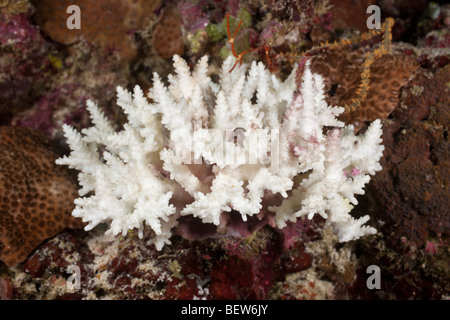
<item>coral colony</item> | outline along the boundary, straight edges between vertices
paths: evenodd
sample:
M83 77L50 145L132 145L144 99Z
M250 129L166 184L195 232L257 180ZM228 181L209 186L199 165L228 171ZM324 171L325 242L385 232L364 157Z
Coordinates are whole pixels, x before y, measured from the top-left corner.
M209 77L207 56L199 60L192 73L183 58L173 56L175 75L169 75L167 87L155 72L148 99L137 85L132 93L117 87L118 104L124 111L129 121L118 132L92 101L87 104L94 125L79 132L67 125L63 126L65 135L72 150L71 154L55 161L60 165L67 165L80 171L78 177L81 187L73 214L87 222L86 231L102 223L110 223L108 233L125 235L131 229L137 229L139 236L143 237L146 224L153 231L152 242L158 250L168 243L173 231L182 216L193 216L203 223L216 225L218 230L226 230L231 211L239 213L244 223L249 217L266 218L272 226L282 228L304 216L310 219L316 214L322 216L333 229L341 243L377 232L374 228L364 225L369 219L368 215L355 220L349 213L357 202L355 194L364 194L363 187L381 167L379 163L383 151L380 120L373 121L364 134L356 136L352 125L346 126L336 118L344 111L344 107L331 107L325 103L323 77L311 72L308 61L304 68L300 88L296 84L296 67L284 82L280 81L260 63L234 65L233 56L225 60L216 83Z

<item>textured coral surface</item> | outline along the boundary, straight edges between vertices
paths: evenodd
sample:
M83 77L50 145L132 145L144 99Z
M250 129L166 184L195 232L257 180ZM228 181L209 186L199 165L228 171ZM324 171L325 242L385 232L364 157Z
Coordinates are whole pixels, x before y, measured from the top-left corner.
M180 55L184 55L184 46L181 27L181 20L179 11L176 6L170 6L163 9L162 17L158 23L155 27L153 31L153 45L158 54L162 58L171 58L174 54Z
M384 133L384 139L388 151L383 161L384 171L374 179L372 186L374 195L379 205L376 214L384 221L389 221L385 227L387 238L395 243L403 237L413 242L419 247L424 247L427 239L431 234L450 236L450 192L448 188L449 174L449 151L448 135L450 96L450 66L438 70L435 75L429 75L430 79L424 76L419 77L403 90L400 107L393 114L394 122L387 124Z
M359 108L353 111L348 111L341 115L340 119L345 122L354 124L358 130L363 126L365 121L372 121L376 119L386 119L396 107L399 100L400 88L405 85L414 74L418 67L418 63L413 58L402 54L392 56L388 55L375 61L371 67L370 82L370 88L367 96ZM326 81L326 91L329 92L328 102L334 105L349 105L361 80L360 76L362 63L367 53L360 49L359 51L339 52L333 52L313 59L312 65L312 69L325 77Z
M136 1L126 0L98 1L83 0L73 1L69 0L57 1L47 1L37 0L32 2L36 8L36 18L37 22L44 32L45 32L56 41L65 44L74 44L80 37L84 37L88 42L92 42L108 49L116 49L123 58L133 58L136 54L136 47L129 33L137 29L142 28L158 7L161 1L155 0L144 1L140 0ZM80 7L82 24L81 29L68 29L66 23L68 18L73 12L66 13L66 9L71 5L76 5Z
M32 250L44 240L53 237L65 228L81 228L82 223L71 216L72 203L76 196L76 185L67 171L62 169L54 164L57 155L49 149L48 145L40 134L28 129L20 128L0 127L0 192L1 196L0 219L0 242L3 247L1 258L7 265L12 266L24 260Z

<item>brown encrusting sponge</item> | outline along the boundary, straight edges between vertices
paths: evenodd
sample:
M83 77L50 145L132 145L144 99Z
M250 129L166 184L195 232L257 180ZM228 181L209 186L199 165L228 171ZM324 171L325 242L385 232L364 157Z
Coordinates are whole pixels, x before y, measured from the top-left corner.
M376 119L385 119L390 115L397 105L399 101L400 88L407 84L409 80L415 73L419 67L414 58L401 54L389 54L375 60L370 68L370 81L367 96L358 108L353 111L346 110L346 112L340 116L340 120L350 124L354 124L355 130L359 130L365 121L371 122ZM361 79L362 64L366 55L364 49L360 49L355 51L332 51L323 56L313 57L311 66L313 71L322 75L325 80L325 91L329 93L328 102L333 105L343 106L351 104L352 99L356 96L356 91L360 83Z
M161 0L116 0L102 1L80 0L62 0L58 1L50 0L33 0L32 2L36 9L35 17L37 22L43 31L55 41L67 45L75 43L83 36L87 42L97 44L104 48L117 50L121 58L126 59L132 58L137 54L137 49L131 36L131 33L144 27L147 22L154 16L155 12L161 3ZM81 29L73 29L71 30L67 28L67 19L71 16L71 12L67 13L67 8L71 5L76 5L80 8L81 24Z
M45 240L54 236L66 228L81 228L83 224L80 219L75 219L70 215L74 207L73 201L77 196L77 185L75 180L65 168L56 165L55 161L58 155L51 150L42 135L30 129L5 127L0 127L0 240L1 254L0 259L10 266L23 262L34 249Z

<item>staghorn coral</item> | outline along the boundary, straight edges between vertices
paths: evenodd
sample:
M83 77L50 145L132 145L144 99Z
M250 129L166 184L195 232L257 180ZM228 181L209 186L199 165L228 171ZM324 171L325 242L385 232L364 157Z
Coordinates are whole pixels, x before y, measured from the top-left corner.
M81 221L70 216L73 201L76 196L76 184L66 170L53 164L57 155L50 150L43 137L39 134L31 130L23 128L0 127L0 220L0 241L3 245L1 258L8 266L12 266L23 261L33 249L46 239L51 238L65 228L82 228Z
M308 63L304 73L300 93L294 95L296 70L282 83L259 63L253 63L246 75L248 65L236 67L234 73L228 73L234 62L233 56L224 61L217 84L207 76L208 67L207 58L203 56L192 73L180 56L174 56L175 75L168 76L170 85L166 88L155 72L149 96L154 102L149 104L138 85L132 94L118 87L118 102L129 118L121 132L116 132L96 105L90 101L88 106L94 126L83 130L81 135L69 126L64 126L65 135L72 150L70 155L57 160L58 164L79 170L80 198L75 200L76 207L72 214L88 223L86 231L103 222L111 223L108 233L125 235L129 229L138 229L139 237L143 236L145 225L149 226L154 235L152 242L159 250L167 243L181 216L192 216L199 219L205 224L220 226L225 233L230 211L237 211L244 222L251 216L272 217L272 223L281 228L303 216L313 217L316 213L327 219L327 225L332 225L340 241L347 241L375 233L375 229L363 225L369 218L354 219L349 213L357 202L354 194L364 194L363 188L373 174L381 168L378 162L382 154L380 121L374 121L363 136L355 136L352 126L345 127L337 118L344 108L328 106L324 100L322 76L310 72ZM277 193L286 199L275 201ZM338 127L324 132L324 127ZM99 154L100 145L106 149Z
M66 0L61 1L43 0L33 0L32 2L36 8L36 21L44 32L57 42L68 45L77 42L82 36L89 42L99 45L104 48L117 50L121 58L127 59L132 58L136 55L137 49L131 36L130 33L145 26L148 20L153 17L155 10L161 5L161 0L123 0L101 1L80 0L76 1ZM76 5L80 7L82 20L80 29L69 30L65 23L70 15L66 13L66 8L71 5Z
M405 85L418 69L418 65L413 58L400 54L386 55L374 61L370 68L370 86L365 99L357 109L352 111L348 110L339 117L342 121L353 124L358 131L363 125L365 121L372 121L376 119L386 119L392 112L398 104L400 91L401 87ZM362 63L365 57L365 53L363 49L353 51L332 51L320 56L312 58L311 67L313 71L322 75L325 79L325 91L328 92L328 102L331 104L346 105L350 105L360 84L361 79Z

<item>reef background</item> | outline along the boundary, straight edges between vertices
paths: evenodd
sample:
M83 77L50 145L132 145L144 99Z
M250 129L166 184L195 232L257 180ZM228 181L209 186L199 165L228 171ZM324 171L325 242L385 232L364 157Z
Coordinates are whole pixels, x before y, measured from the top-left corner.
M99 1L79 0L0 0L0 299L424 299L448 299L450 295L450 236L449 151L448 136L450 93L450 6L440 2L393 0L376 1L292 0L275 1L199 0L164 1L122 0ZM383 123L385 152L382 161L383 170L372 179L352 214L372 216L370 222L379 233L341 245L320 218L298 221L280 231L267 226L255 226L256 231L246 238L185 239L175 235L171 244L159 252L131 232L125 237L105 236L102 226L85 233L81 223L70 216L78 187L75 173L56 166L53 160L69 151L62 135L61 125L67 123L79 129L89 126L86 99L96 101L119 127L126 119L115 104L115 89L118 85L131 89L138 83L145 91L151 86L152 71L166 77L172 70L171 56L178 53L192 65L206 53L217 67L231 52L227 32L226 14L230 12L230 32L243 20L234 42L237 52L254 49L243 56L243 61L261 60L277 76L284 77L301 58L301 54L320 44L359 36L366 31L367 7L373 4L380 6L382 20L390 16L396 21L392 31L392 51L375 61L371 67L369 93L357 111L346 113L342 119L365 131L365 122L381 117ZM331 104L348 104L357 92L365 56L380 44L379 36L333 50L323 50L310 56L313 70L324 75ZM72 4L79 5L82 13L82 30L68 30L66 8ZM368 289L366 283L369 265L378 265L381 271L381 289ZM71 264L81 269L81 289L71 289L66 284Z

